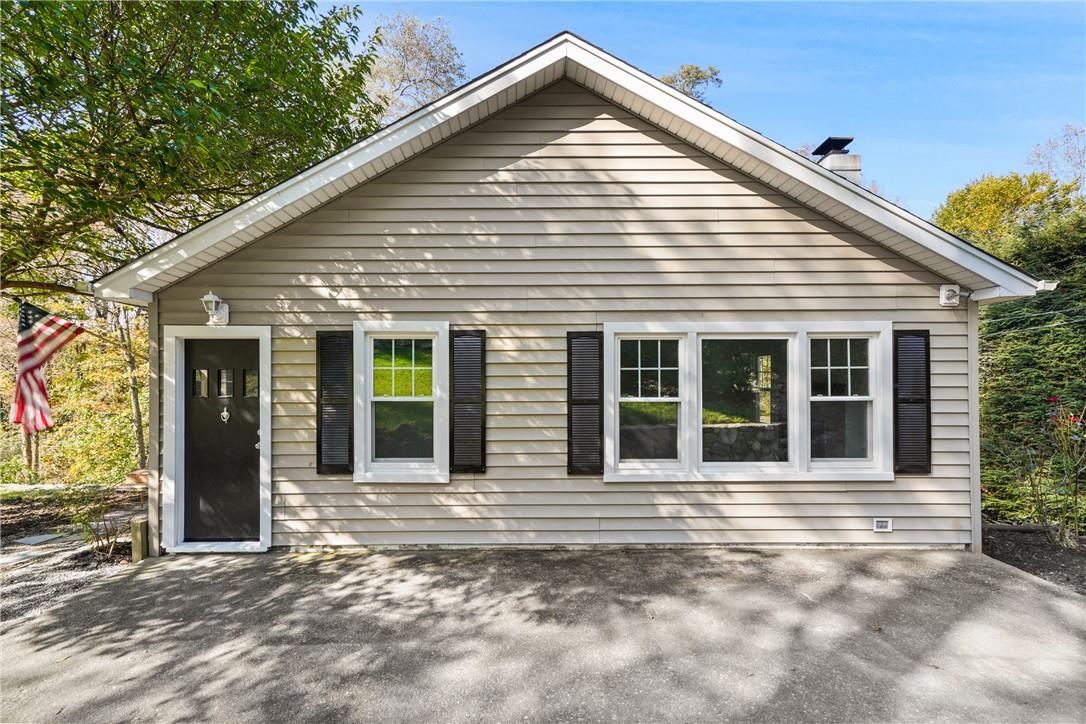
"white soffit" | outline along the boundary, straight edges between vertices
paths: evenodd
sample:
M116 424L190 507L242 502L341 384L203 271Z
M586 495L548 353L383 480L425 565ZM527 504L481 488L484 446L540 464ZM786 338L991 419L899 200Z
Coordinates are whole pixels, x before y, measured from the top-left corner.
M564 76L860 234L878 242L947 279L975 291L974 298L983 301L1030 296L1047 287L1039 281L694 100L570 33L561 34L343 151L101 278L94 284L96 297L145 305L157 291L197 271L385 171L510 106Z

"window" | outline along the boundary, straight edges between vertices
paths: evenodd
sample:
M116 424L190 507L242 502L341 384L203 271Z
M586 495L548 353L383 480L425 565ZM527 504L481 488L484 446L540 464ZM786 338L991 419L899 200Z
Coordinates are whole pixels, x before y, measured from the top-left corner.
M790 324L764 323L648 324L622 323L604 324L604 479L615 481L752 480L892 480L891 324L883 322L854 322L831 326L799 322Z
M679 341L675 339L622 339L620 346L619 456L621 460L679 460L679 425L680 413L679 390Z
M246 398L257 398L259 395L259 369L243 369L242 382L243 389L242 396Z
M448 482L448 325L444 323L384 322L355 322L355 389L363 392L355 399L355 479L360 482Z
M433 358L433 340L425 338L383 338L375 336L372 340L372 387L371 391L373 428L373 460L433 460L434 445Z
M810 420L811 460L835 460L868 459L870 454L869 434L872 399L870 390L869 338L811 338L810 343L811 393Z
M201 398L207 398L208 394L209 378L208 369L192 369L192 397Z
M786 462L789 456L788 422L787 339L703 339L701 350L701 432L702 460L706 462Z
M219 369L217 375L217 397L234 397L234 369Z

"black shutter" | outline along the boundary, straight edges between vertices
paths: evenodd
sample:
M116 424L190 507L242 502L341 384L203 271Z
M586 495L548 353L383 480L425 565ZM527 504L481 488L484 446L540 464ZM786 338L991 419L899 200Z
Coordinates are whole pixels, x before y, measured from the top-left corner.
M485 472L485 425L486 333L482 330L453 330L451 334L450 372L451 380L450 465L450 472Z
M913 474L927 474L931 472L930 375L930 339L928 330L894 331L894 469L896 473Z
M317 470L318 474L350 473L353 469L353 431L352 366L353 348L352 333L340 331L317 331Z
M567 473L572 474L603 474L603 337L602 332L567 332Z

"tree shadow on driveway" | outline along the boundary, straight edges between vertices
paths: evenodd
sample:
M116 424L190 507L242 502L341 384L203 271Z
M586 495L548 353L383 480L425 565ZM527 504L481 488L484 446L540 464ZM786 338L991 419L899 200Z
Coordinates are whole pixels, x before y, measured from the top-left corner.
M171 557L145 562L3 633L3 721L130 719L265 721L305 720L456 721L610 719L641 721L725 719L851 721L1075 721L1086 713L1086 599L1057 589L982 557L948 552L681 549L677 550L487 550Z

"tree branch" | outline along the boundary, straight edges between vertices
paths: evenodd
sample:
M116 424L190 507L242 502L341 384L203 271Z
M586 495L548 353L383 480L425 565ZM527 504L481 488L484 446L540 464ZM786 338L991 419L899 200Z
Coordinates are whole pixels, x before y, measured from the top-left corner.
M90 290L82 290L72 286L49 282L43 282L28 280L14 280L6 278L0 282L0 289L26 289L42 291L50 291L54 292L76 294L89 297L94 295Z

